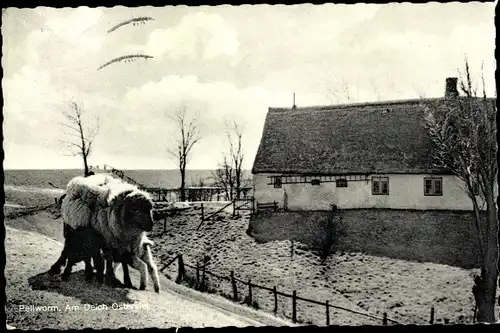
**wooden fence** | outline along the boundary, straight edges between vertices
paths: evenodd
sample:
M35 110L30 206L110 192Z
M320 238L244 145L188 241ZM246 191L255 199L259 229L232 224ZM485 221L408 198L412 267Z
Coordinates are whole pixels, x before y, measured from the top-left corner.
M198 231L203 223L203 222L208 220L214 217L228 207L234 203L232 202L230 202L215 212L211 214L206 217L203 203L201 205L201 221L196 230Z
M258 211L263 210L271 209L275 211L278 209L278 203L275 201L267 203L262 203L258 202L257 205L257 209Z
M245 299L248 305L253 305L253 296L252 292L253 288L257 288L271 292L274 300L274 304L273 313L276 315L278 311L278 295L291 299L292 303L292 322L297 324L297 301L305 302L324 307L325 313L326 325L330 326L330 309L336 309L366 317L379 322L387 326L389 322L395 324L402 324L395 320L388 318L387 313L380 317L339 306L332 304L327 300L323 302L303 297L297 295L297 291L293 289L292 294L278 291L276 286L270 287L257 284L252 282L251 279L245 280L237 277L234 271L231 271L229 275L224 276L208 271L206 268L209 260L205 260L201 265L199 261L194 265L184 263L182 254L178 254L167 262L159 271L162 272L177 260L178 264L178 272L176 282L179 283L186 277L186 266L196 271L196 288L202 290L206 290L206 276L210 275L220 280L230 282L232 291L232 300L236 301L240 300L239 293L243 294L245 292L238 289L238 283L246 285L247 295ZM431 318L430 323L434 323L434 307L431 310Z
M253 214L255 211L255 202L254 197L248 197L246 198L235 198L233 201L233 216L235 216L237 211L241 211L245 210L249 211Z

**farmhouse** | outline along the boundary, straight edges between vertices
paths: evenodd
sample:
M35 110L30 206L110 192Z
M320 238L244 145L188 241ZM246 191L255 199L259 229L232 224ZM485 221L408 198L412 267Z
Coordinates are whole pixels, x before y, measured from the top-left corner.
M422 99L311 107L269 108L265 122L263 133L252 171L254 183L254 197L257 202L277 202L279 207L291 210L328 210L333 204L342 209L383 208L395 209L442 210L472 210L472 204L464 190L465 185L448 171L433 166L432 155L432 145L425 124L423 103L451 104L458 95L456 78L446 78L444 98Z

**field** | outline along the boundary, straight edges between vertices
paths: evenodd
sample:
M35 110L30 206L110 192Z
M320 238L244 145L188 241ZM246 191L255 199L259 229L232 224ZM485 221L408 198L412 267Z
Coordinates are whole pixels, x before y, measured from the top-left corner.
M472 323L474 304L471 291L473 270L433 263L415 262L370 255L358 252L339 252L332 254L324 261L302 243L295 241L292 248L292 242L287 240L259 243L247 234L250 217L244 216L234 219L228 212L212 221L204 222L200 230L196 231L200 218L200 209L194 206L191 210L167 219L167 232L161 236L163 225L159 223L153 234L156 256L165 262L177 253L182 253L186 263L193 265L207 254L211 258L207 269L220 275L228 276L231 270L244 281L251 279L254 283L270 287L276 286L279 290L289 294L295 289L300 296L336 305L379 316L387 311L389 317L405 324L425 324L429 322L431 307L435 307L436 323ZM309 305L298 301L298 320L319 325L325 325L325 309L316 305ZM348 325L381 324L371 319L341 311L331 311L331 323ZM253 298L263 310L272 311L274 303L272 294L266 291L259 291L253 288ZM209 276L209 284L227 294L232 295L230 284ZM291 300L279 297L279 312L291 319ZM176 276L176 264L167 269L170 276ZM191 277L195 275L193 268L186 268ZM245 297L247 290L240 285L240 291Z

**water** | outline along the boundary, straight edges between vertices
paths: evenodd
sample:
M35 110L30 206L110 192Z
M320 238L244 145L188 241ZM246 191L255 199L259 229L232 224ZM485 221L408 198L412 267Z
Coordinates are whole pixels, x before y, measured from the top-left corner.
M3 184L18 186L26 186L44 188L49 188L53 187L60 188L65 188L69 180L76 176L83 176L83 170L75 169L65 169L61 170L4 170L5 179ZM179 170L123 170L125 175L134 179L144 185L155 187L176 188L180 186L180 174ZM206 186L213 185L214 180L212 176L213 170L186 170L186 180L187 186L201 186L200 181Z

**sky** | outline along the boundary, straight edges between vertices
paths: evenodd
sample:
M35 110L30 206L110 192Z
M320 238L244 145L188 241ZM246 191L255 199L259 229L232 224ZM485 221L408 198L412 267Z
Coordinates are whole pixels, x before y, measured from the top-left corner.
M319 5L303 4L290 6L282 5L125 7L7 9L2 11L3 63L4 76L2 82L3 99L4 169L50 169L83 168L81 157L73 155L64 142L72 142L62 122L72 103L77 103L83 112L84 125L100 124L89 160L90 166L107 164L119 169L174 169L178 165L167 151L175 147L179 132L170 116L183 109L199 123L201 140L194 147L188 162L188 169L215 169L229 147L226 135L227 123L236 122L243 128L244 168L251 169L261 136L268 107L292 107L294 92L296 106L306 106L444 96L445 77L457 77L466 56L476 78L483 72L489 96L496 96L494 73L496 69L495 52L494 3L467 3ZM144 54L153 57L132 62L117 62L98 70L101 65L114 58L129 54ZM135 17L152 17L140 25L128 24L108 33L113 26Z

